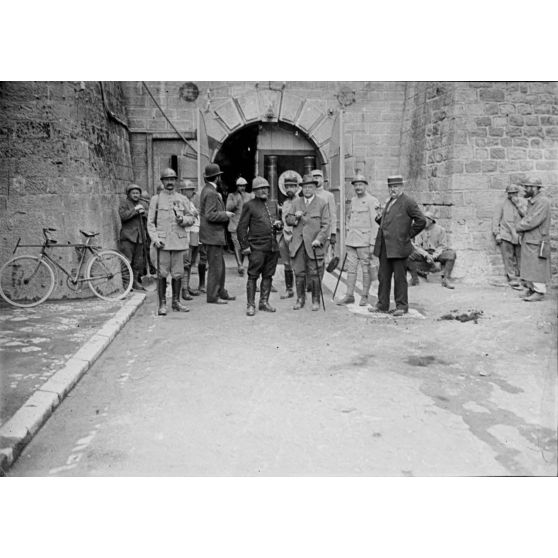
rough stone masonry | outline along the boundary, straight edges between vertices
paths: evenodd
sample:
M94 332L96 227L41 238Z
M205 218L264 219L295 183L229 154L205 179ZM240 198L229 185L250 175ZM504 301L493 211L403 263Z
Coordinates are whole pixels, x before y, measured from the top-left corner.
M436 212L459 256L455 273L465 282L478 283L503 274L500 256L489 230L495 204L503 197L506 186L532 174L541 178L552 201L553 216L551 233L554 282L558 276L558 233L556 215L558 203L558 84L552 82L195 82L199 95L194 99L183 94L186 82L68 82L5 82L0 84L0 220L2 224L0 262L7 261L19 236L25 242L38 241L42 226L56 227L60 240L78 241L80 228L100 231L102 245L115 248L118 232L117 207L127 183L134 181L153 194L156 187L154 145L164 140L183 144L179 134L197 148L197 111L201 109L207 128L212 157L228 136L250 124L261 122L285 122L305 136L322 155L326 176L331 172L328 156L335 116L344 110L344 155L347 198L352 195L350 180L358 168L369 178L371 193L383 200L386 196L385 183L387 175L401 173L409 180L408 190L423 206ZM56 292L58 296L76 296L61 285ZM64 257L70 260L76 256L66 249Z

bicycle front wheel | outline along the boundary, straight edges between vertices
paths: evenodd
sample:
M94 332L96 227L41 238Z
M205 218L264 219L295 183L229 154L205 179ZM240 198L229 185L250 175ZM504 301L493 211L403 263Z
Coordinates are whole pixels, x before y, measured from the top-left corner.
M0 296L10 304L17 307L26 308L37 306L46 300L51 294L55 286L55 274L51 267L41 258L34 256L18 256L5 263L0 270Z
M131 267L127 259L122 255L115 251L109 250L105 250L98 253L90 259L86 273L86 279L92 292L100 298L109 301L123 299L131 291L133 277Z

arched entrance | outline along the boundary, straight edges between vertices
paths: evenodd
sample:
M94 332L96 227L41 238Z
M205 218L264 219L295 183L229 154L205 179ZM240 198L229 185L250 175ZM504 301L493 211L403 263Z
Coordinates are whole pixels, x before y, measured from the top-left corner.
M229 135L224 141L215 155L214 161L219 164L224 173L222 178L224 189L228 192L234 191L237 178L242 176L250 183L256 175L265 177L271 185L270 201L273 207L282 203L284 196L280 187L280 177L286 170L293 170L302 175L316 168L324 168L324 161L318 148L299 128L284 122L258 122L245 126Z

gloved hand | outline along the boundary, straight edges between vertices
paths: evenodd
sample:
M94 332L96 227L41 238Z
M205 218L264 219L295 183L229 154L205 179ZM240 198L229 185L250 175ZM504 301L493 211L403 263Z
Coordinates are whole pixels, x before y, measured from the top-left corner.
M319 240L315 239L316 240L312 241L312 247L316 248L321 246L321 242Z
M242 250L241 249L241 254L245 255L249 255L251 252L251 251L250 247L248 247L246 248Z
M496 235L495 240L496 244L499 245L501 244L502 240L500 235Z

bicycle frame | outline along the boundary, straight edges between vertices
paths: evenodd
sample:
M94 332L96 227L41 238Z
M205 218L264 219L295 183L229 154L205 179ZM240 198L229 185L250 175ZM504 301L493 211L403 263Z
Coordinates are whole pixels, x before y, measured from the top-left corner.
M43 229L43 234L45 238L45 242L41 245L25 244L20 244L20 237L13 251L13 255L21 247L28 247L41 248L39 259L41 260L45 259L63 272L73 284L86 283L91 281L91 279L83 278L81 276L82 269L86 260L87 253L95 254L102 249L100 246L92 246L89 244L92 238L88 237L85 243L73 244L75 243L68 243L64 245L58 245L55 240L48 237L46 233L49 229ZM73 248L80 250L81 255L78 267L74 276L65 269L62 265L52 258L46 250L52 248Z

